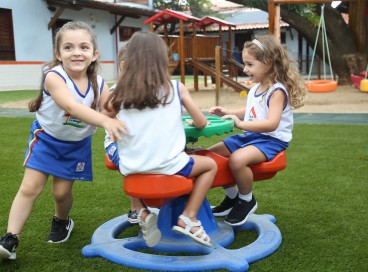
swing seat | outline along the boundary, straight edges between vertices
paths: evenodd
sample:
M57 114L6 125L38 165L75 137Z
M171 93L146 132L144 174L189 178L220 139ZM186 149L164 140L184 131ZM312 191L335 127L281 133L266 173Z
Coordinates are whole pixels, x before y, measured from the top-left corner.
M368 92L368 79L363 79L362 81L361 79L360 86L360 91L363 92Z
M337 81L329 80L312 80L307 82L306 81L306 86L309 92L317 93L321 93L330 92L336 91L337 87Z
M353 74L352 75L351 73L350 78L354 85L356 89L360 89L360 84L363 79L365 78L358 76L357 76Z
M126 194L130 196L142 199L145 204L150 207L160 207L168 203L177 197L188 194L192 191L193 185L193 179L187 178L177 175L143 174L134 174L124 177L123 188ZM195 154L210 157L216 161L218 168L218 170L211 188L234 185L235 181L230 170L227 157L224 157L207 150L202 150L194 153ZM286 168L286 152L282 151L274 157L274 159L268 162L265 162L251 166L254 176L255 181L267 180L275 176L277 172Z

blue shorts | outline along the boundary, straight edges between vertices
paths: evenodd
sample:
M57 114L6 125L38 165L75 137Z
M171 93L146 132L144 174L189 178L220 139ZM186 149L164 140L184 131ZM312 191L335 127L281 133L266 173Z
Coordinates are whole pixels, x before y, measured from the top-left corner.
M118 148L116 143L112 143L105 149L108 156L108 157L115 166L119 169L119 162L120 160L119 155Z
M189 159L189 161L180 171L176 173L176 175L180 175L188 178L193 168L194 164L194 160L191 156Z
M91 143L92 135L80 141L61 141L47 134L41 127L36 119L31 126L30 135L23 165L25 166L56 177L68 180L83 180L90 181L93 179L92 170L92 164Z
M266 156L268 161L272 160L277 154L288 147L289 143L281 141L275 138L270 136L252 132L248 132L245 134L239 134L233 135L223 140L224 143L230 152L232 153L241 148L251 145L257 147Z

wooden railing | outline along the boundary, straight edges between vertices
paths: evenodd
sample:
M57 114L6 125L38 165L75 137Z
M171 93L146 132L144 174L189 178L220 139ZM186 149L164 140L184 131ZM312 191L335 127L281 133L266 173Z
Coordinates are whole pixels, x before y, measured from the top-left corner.
M197 35L196 40L196 58L215 58L215 48L219 43L219 36L209 36ZM163 38L168 46L169 50L169 56L170 60L173 60L174 54L179 54L179 36L168 36ZM186 59L193 58L194 54L193 47L193 37L184 37L184 58Z

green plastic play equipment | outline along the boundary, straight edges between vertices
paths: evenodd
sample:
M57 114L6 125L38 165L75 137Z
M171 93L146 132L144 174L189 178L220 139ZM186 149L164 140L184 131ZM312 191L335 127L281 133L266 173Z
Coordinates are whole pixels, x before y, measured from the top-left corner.
M208 137L210 137L214 135L221 135L225 133L229 133L233 131L234 127L234 120L230 119L228 119L224 120L217 116L206 116L208 121L210 122L206 127L205 129L198 129L193 126L188 125L185 120L189 120L193 119L189 116L183 116L182 119L186 135L186 139L187 143L193 143L197 142L199 137L203 136Z

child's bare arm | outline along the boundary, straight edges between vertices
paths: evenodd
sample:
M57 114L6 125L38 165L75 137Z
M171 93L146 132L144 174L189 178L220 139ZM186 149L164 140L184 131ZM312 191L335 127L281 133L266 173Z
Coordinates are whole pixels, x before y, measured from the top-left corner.
M110 117L116 117L117 113L114 110L110 109L109 110L105 108L105 104L109 97L111 93L111 90L110 92L107 85L105 82L105 86L104 86L100 96L99 105L99 109L101 113Z
M224 108L219 106L215 106L215 107L210 108L209 113L211 115L216 115L221 117L225 115L234 115L238 117L239 119L243 120L245 115L245 107L243 108L232 110L228 110Z
M110 134L113 140L117 139L121 139L120 133L125 134L127 133L125 124L121 121L114 119L108 117L84 105L77 102L72 94L69 90L63 79L55 73L48 73L45 80L45 84L46 88L51 95L54 100L56 104L62 108L71 115L81 120L86 123L96 126L105 128Z
M243 121L234 115L225 115L222 117L223 119L230 118L234 120L234 126L240 129L253 132L268 132L276 130L280 122L282 114L283 109L286 101L286 97L283 91L279 90L273 93L270 99L269 105L269 109L267 119L254 121Z
M179 85L182 102L184 107L190 116L192 117L194 126L199 129L200 129L204 128L207 124L207 119L205 116L195 103L189 93L189 92L185 86L181 83Z

